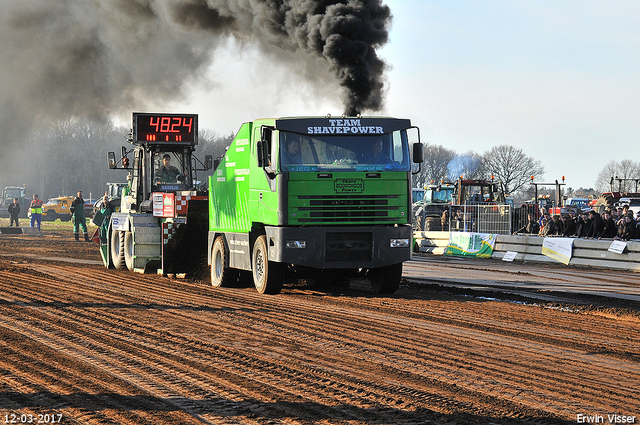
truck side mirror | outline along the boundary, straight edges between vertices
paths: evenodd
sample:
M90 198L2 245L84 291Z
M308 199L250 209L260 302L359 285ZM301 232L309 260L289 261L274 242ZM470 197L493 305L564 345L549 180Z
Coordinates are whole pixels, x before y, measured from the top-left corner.
M421 142L420 144L419 142L413 144L413 162L418 164L418 170L411 173L415 175L421 172L421 168L422 164L424 161L424 147Z
M414 143L413 146L413 162L416 163L420 163L424 162L424 145L421 143Z
M205 155L205 161L204 166L205 164L205 169L208 170L212 168L213 166L213 159L212 155Z
M216 158L213 162L213 166L214 170L218 168L221 162L221 159L220 158Z
M108 165L110 169L115 169L116 167L115 153L113 152L108 152Z

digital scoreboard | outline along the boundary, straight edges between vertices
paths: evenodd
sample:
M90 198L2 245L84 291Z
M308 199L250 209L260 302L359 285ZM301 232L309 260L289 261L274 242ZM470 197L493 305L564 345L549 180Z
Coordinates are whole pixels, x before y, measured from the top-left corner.
M197 145L198 125L198 114L172 114L150 113L133 113L133 139L135 143L148 143L161 144L165 143L178 144L182 143L192 145Z

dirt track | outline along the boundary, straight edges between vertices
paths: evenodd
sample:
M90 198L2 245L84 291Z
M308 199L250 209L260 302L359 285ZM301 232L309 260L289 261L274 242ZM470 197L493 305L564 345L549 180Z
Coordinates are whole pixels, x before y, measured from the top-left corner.
M406 282L394 296L373 296L364 282L356 282L343 294L300 286L286 287L280 296L260 296L252 288L215 289L202 281L177 280L105 269L99 265L37 259L22 254L100 260L95 244L75 242L66 233L41 236L0 237L0 294L0 415L33 415L62 414L62 423L115 424L241 423L246 424L368 423L399 424L576 423L578 415L602 415L614 414L634 416L640 422L640 320L636 309L596 308L578 309L561 305L532 305L483 299ZM456 267L446 264L453 275Z

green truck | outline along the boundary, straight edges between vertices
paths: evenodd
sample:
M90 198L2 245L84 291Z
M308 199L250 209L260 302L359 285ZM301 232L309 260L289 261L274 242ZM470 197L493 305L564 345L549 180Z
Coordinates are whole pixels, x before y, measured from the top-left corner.
M124 146L119 160L112 151L108 154L109 167L129 169L129 185L122 193L120 212L99 211L93 221L100 226L96 241L100 243L102 257L106 266L169 275L190 272L209 265L212 285L216 287L233 286L251 279L259 293L278 294L286 280L313 279L346 286L354 276L368 277L375 293L394 293L400 284L403 262L411 257L412 226L411 183L412 161L420 164L424 160L418 129L405 119L364 117L318 117L263 119L243 124L224 156L215 161L208 155L201 170L215 169L209 178L208 191L196 187L197 116L174 114L152 114L134 113L131 142L135 147L129 151Z
M405 119L366 117L332 117L328 116L256 120L243 124L223 158L216 162L215 172L209 179L209 221L208 246L211 281L214 286L231 286L251 272L257 292L274 294L280 291L285 280L291 278L326 279L345 286L352 277L367 276L375 293L394 293L400 284L403 262L410 258L412 233L411 168L410 141L413 141L413 162L423 162L422 146L419 142L419 130Z

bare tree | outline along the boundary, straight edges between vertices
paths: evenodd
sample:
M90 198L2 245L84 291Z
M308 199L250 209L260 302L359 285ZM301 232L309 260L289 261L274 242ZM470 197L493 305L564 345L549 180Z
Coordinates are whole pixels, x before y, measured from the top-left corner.
M448 165L452 159L456 156L455 152L440 145L429 144L425 144L424 150L425 154L425 159L422 165L421 172L413 176L414 187L422 187L428 184L432 181L437 183L448 178Z
M513 193L525 185L530 182L530 175L541 176L544 174L544 168L541 163L525 154L522 150L509 145L501 145L492 148L484 154L484 158L483 165L486 172L493 175L504 184L505 190L507 194Z
M640 163L629 160L623 160L619 162L610 161L598 175L596 182L596 190L600 192L618 191L622 192L637 191L640 183Z

